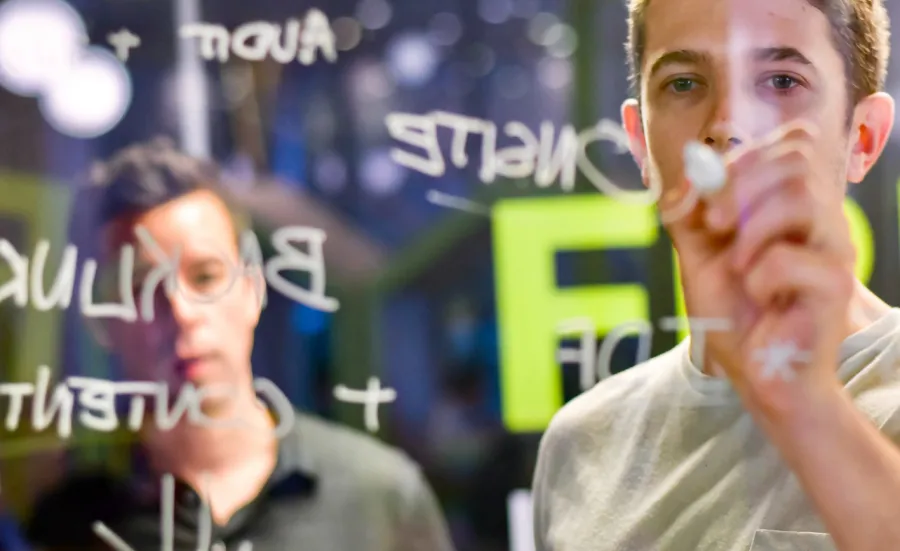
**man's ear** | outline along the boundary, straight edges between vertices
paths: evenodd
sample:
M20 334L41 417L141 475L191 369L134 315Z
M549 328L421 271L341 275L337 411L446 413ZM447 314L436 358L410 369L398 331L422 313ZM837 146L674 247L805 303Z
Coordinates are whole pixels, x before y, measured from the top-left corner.
M880 156L885 148L893 126L895 106L893 98L888 94L880 92L866 97L858 103L854 110L853 123L850 129L849 144L849 160L847 170L847 181L854 183L861 182Z
M263 267L255 264L249 264L245 269L241 279L242 280L244 300L246 311L245 313L254 328L258 325L261 313L267 299L266 290L266 284Z
M632 98L624 101L621 107L621 116L623 125L629 140L629 149L641 172L643 182L646 188L648 185L646 166L647 158L647 152L646 139L644 133L640 106L638 100Z

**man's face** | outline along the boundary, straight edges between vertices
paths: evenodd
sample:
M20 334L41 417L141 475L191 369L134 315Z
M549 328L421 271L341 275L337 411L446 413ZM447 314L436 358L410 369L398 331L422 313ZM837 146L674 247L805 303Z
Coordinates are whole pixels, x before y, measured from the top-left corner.
M826 16L803 0L759 0L749 1L695 0L651 0L646 15L646 44L642 72L642 123L629 128L636 156L643 169L644 183L662 183L664 191L683 187L683 148L688 141L696 140L724 153L739 143L761 137L789 120L804 119L818 128L811 165L817 168L812 180L827 193L844 193L847 176L847 162L850 151L847 89L843 61L831 39L831 29Z
M135 300L140 313L142 289L146 275L164 261L135 237L135 228L143 228L166 258L174 258L181 250L177 271L178 289L170 293L166 291L165 280L159 283L153 296L154 319L146 323L140 316L133 324L116 319L110 326L111 347L122 360L128 378L138 380L165 381L174 392L187 380L195 385L222 384L244 389L251 385L250 356L260 303L254 288L252 276L245 274L240 263L232 219L224 203L210 192L199 191L181 197L137 216L115 221L106 230L109 261L105 270L117 271L121 247L127 243L135 246L135 264L133 282Z

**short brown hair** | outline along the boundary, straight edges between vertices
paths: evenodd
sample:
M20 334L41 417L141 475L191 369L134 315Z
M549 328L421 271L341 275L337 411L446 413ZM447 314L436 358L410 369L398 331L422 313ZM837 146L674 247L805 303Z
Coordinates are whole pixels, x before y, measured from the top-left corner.
M119 151L108 161L93 165L91 180L92 187L99 195L98 218L93 225L98 228L124 215L140 214L189 193L204 190L210 191L222 201L230 214L237 239L244 230L251 229L252 221L249 215L224 184L221 171L215 163L192 157L179 151L169 137L158 137L148 141L129 146Z
M865 97L883 89L885 81L890 51L890 24L883 0L807 0L811 5L825 14L831 25L833 42L843 59L848 87L848 96L853 107ZM645 44L645 16L650 0L628 0L628 38L626 44L626 54L629 67L629 82L633 96L641 100L641 74Z

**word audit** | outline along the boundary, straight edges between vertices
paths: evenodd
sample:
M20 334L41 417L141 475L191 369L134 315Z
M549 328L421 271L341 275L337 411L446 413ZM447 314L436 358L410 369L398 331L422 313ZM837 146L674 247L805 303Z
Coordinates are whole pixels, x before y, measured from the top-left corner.
M282 227L272 234L272 244L277 254L266 262L264 269L261 248L254 232L248 229L241 236L239 265L231 265L228 287L215 296L193 297L196 302L211 302L225 295L242 275L265 274L257 279L257 293L261 298L261 308L265 305L265 282L289 298L312 308L332 312L339 308L338 300L325 296L325 270L323 246L326 236L321 229L302 227ZM135 230L137 241L154 259L155 265L144 277L138 293L134 290L134 247L125 245L119 258L118 287L121 303L94 304L93 292L98 267L96 259L89 259L84 262L79 292L79 302L83 316L91 318L117 318L132 322L137 320L138 312L135 295L139 297L141 318L148 322L153 319L155 290L163 281L169 293L179 291L178 274L180 263L180 250L171 255L166 255L145 229L139 226ZM39 311L47 311L57 307L65 310L71 304L76 275L77 249L74 245L66 246L60 266L49 291L45 291L43 280L50 244L46 239L38 242L32 259L19 253L8 240L0 239L0 257L7 262L12 271L12 278L0 287L0 302L12 298L19 307L24 307L30 302ZM280 273L289 269L309 273L309 289L297 286ZM305 245L305 252L294 245ZM228 259L222 251L222 259Z
M296 60L305 65L310 65L315 62L319 49L329 62L335 62L337 57L335 36L326 17L320 10L312 9L307 14L303 22L290 18L283 28L279 25L264 21L249 22L238 26L232 34L222 25L207 23L189 23L180 27L179 34L183 39L200 38L200 56L206 60L228 61L230 53L239 58L250 61L257 61L270 57L279 63L286 64Z

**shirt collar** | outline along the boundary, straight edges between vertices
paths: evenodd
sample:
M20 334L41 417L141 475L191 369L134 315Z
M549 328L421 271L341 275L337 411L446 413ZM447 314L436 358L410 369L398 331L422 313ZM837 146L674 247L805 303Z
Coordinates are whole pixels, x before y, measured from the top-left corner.
M278 441L276 465L261 492L277 498L294 496L310 497L316 493L318 478L318 465L308 446L302 445L302 438L299 423L295 423L291 431ZM156 497L160 494L161 483L151 470L147 451L139 440L131 445L131 487L141 498Z

